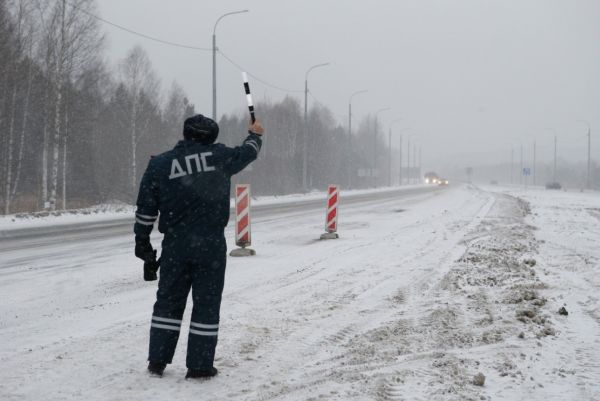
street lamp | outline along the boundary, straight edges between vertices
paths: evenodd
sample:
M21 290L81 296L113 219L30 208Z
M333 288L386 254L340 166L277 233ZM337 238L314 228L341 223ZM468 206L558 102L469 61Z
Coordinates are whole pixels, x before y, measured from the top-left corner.
M519 137L514 137L510 140L517 141L518 141L520 145L520 168L518 173L519 181L519 185L523 185L523 171L524 166L523 153L523 142L521 138ZM511 184L512 182L512 165L514 162L514 152L513 145L511 142Z
M388 186L392 186L391 185L392 178L391 180L392 173L392 127L394 123L404 120L401 118L397 118L395 119L389 123L388 145ZM401 160L400 158L400 162L401 164ZM401 157L401 152L400 155Z
M513 185L514 164L514 148L512 144L511 145L511 152L510 177L510 184Z
M403 176L402 171L403 167L402 165L403 157L402 159L403 145L403 137L402 133L413 128L410 127L403 127L405 128L401 128L398 132L401 134L399 140L399 186L403 186Z
M303 153L302 176L302 182L303 190L306 191L307 189L307 172L308 156L307 151L308 135L307 116L308 108L307 104L308 88L308 75L313 69L330 65L330 62L314 65L307 70L305 74L305 88L304 111L304 128Z
M375 114L375 124L374 141L374 145L373 166L373 174L377 168L377 148L378 126L378 115L382 112L391 110L390 106L385 108L379 109ZM377 182L376 178L375 180L375 184ZM374 173L373 176L375 178Z
M554 133L554 154L553 173L553 183L557 182L556 178L557 166L557 137L558 135L556 129L552 128L545 128L546 130L551 131Z
M407 136L407 180L409 186L411 183L411 179L410 160L410 138L417 135L418 134L414 133Z
M349 110L348 133L348 147L350 153L352 145L351 141L352 135L352 100L354 96L360 94L368 92L368 90L360 90L351 94L349 101ZM352 172L351 174L352 166L352 161L349 153L347 160L348 160L348 188L351 188L352 182Z
M537 170L536 165L537 164L536 157L537 157L536 150L536 137L531 134L527 134L525 135L533 139L533 156L532 169L531 173L533 178L533 186L537 185L536 184L536 174ZM527 177L526 180L527 182Z
M218 24L221 20L227 16L235 14L245 13L249 11L247 8L243 10L235 11L224 14L220 16L214 24L212 40L213 65L212 68L213 93L212 100L212 116L213 120L217 121L217 104L216 95L217 91L216 86L216 53L217 49L216 42L216 29Z
M588 153L587 166L586 187L587 189L591 189L591 174L590 176L591 170L591 126L589 122L585 120L579 120L577 121L585 123L588 127Z

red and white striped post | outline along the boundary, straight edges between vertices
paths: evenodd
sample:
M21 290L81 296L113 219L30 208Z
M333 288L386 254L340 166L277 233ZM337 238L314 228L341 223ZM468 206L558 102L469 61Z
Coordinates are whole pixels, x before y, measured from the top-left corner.
M337 185L328 185L328 196L326 212L326 218L325 229L326 233L322 234L320 238L323 239L336 239L340 237L337 233L338 210L339 194L339 190Z
M250 184L237 184L235 189L236 215L236 245L240 247L231 251L230 256L251 256L256 254L255 251L247 247L251 245L251 238L250 193Z

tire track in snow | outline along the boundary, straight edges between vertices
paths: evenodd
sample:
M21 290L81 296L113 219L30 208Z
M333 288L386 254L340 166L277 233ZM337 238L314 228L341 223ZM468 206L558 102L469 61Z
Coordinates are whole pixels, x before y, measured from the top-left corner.
M334 354L339 354L347 345L347 336L352 333L348 327L343 327L321 341L326 343L333 338L340 341L333 341L334 349L328 350L335 356L321 360L314 366L327 365L328 361L337 361L338 363L334 369L344 375L353 377L371 369L383 369L387 366L387 362L381 363L373 360L366 366L364 360L360 359L355 361L349 360L341 360ZM385 277L378 285L386 288L382 293L394 295L380 298L380 307L363 316L359 316L354 319L356 323L351 328L358 327L362 330L352 336L357 337L364 336L369 327L373 325L372 321L380 322L393 319L403 312L393 308L389 308L390 299L395 295L406 301L406 293L398 293L398 281L388 284L389 277ZM422 251L412 252L412 256L405 258L399 265L418 263L434 242L441 242L442 238L446 234L444 230L439 230L433 238L429 238L421 247ZM421 288L419 281L425 282L430 280L430 275L441 274L433 269L420 269L419 274L420 279L415 281L413 287ZM483 197L486 201L477 212L477 216L484 215L491 206L493 202L490 197ZM305 375L306 378L325 374L330 382L338 380L327 370ZM453 246L449 246L448 253L443 257L449 261L456 257ZM307 387L308 386L297 386L292 389L287 389L284 394L294 394ZM276 391L271 399L277 399L282 397L282 393ZM413 326L412 321L398 326L405 327ZM369 298L363 292L356 298ZM477 224L474 219L465 224L470 225ZM367 292L376 292L377 284ZM314 348L314 343L309 341L306 346ZM437 257L434 263L439 266L440 261ZM392 235L383 236L388 239L397 235ZM346 308L351 308L353 304L348 304ZM370 352L367 346L366 353ZM319 331L324 331L321 326ZM401 302L398 306L402 306Z
M412 309L419 312L405 315L404 319L389 323L380 329L369 332L365 335L356 336L356 343L352 352L368 349L367 344L391 344L397 347L398 354L407 356L426 357L433 360L429 366L422 367L420 372L429 371L415 379L414 368L388 375L384 371L397 364L392 356L378 349L379 356L389 362L380 374L374 372L373 377L384 377L376 396L382 400L421 399L461 399L471 392L459 382L464 381L468 369L476 369L477 364L468 359L455 357L454 353L460 354L463 349L489 349L491 343L498 341L492 333L476 339L471 332L471 315L467 320L462 311L470 304L470 308L484 312L489 316L491 312L490 301L485 291L479 289L473 296L473 302L466 300L440 307L439 293L450 290L441 279L438 284L430 287L426 295L410 303ZM469 226L470 231L478 230L481 222L496 202L491 199L480 212ZM455 384L447 388L449 397L441 397L443 389L435 390L436 384L448 380ZM409 377L412 382L418 381L416 388L428 389L419 396L414 392L415 386L408 386L411 390L407 394L405 382ZM488 235L484 232L479 234L474 234L467 244ZM418 324L406 324L408 316L415 316ZM364 365L352 373L354 374L366 370ZM482 320L484 326L489 323L489 318Z

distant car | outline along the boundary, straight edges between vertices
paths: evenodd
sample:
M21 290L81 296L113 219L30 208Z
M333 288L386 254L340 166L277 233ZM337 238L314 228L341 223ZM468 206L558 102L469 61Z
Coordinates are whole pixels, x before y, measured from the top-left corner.
M547 182L545 186L546 189L551 189L558 190L562 189L562 187L560 183L556 182Z
M424 176L425 183L428 184L439 184L440 178L437 173L433 172L427 172Z
M438 184L441 186L445 186L449 184L449 181L448 180L443 178L439 178L438 180Z
M490 183L492 185L498 185L498 181L496 180L491 180Z

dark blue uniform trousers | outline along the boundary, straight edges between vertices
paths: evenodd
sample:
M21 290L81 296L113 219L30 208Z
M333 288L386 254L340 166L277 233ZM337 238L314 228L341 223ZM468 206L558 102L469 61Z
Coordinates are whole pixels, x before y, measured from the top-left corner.
M171 363L180 333L182 318L190 288L192 289L193 307L189 331L186 366L191 369L207 369L213 366L215 352L218 336L221 298L223 289L226 264L226 243L222 230L218 235L202 236L189 235L181 236L166 234L162 246L160 273L156 302L154 308L150 332L149 361Z

